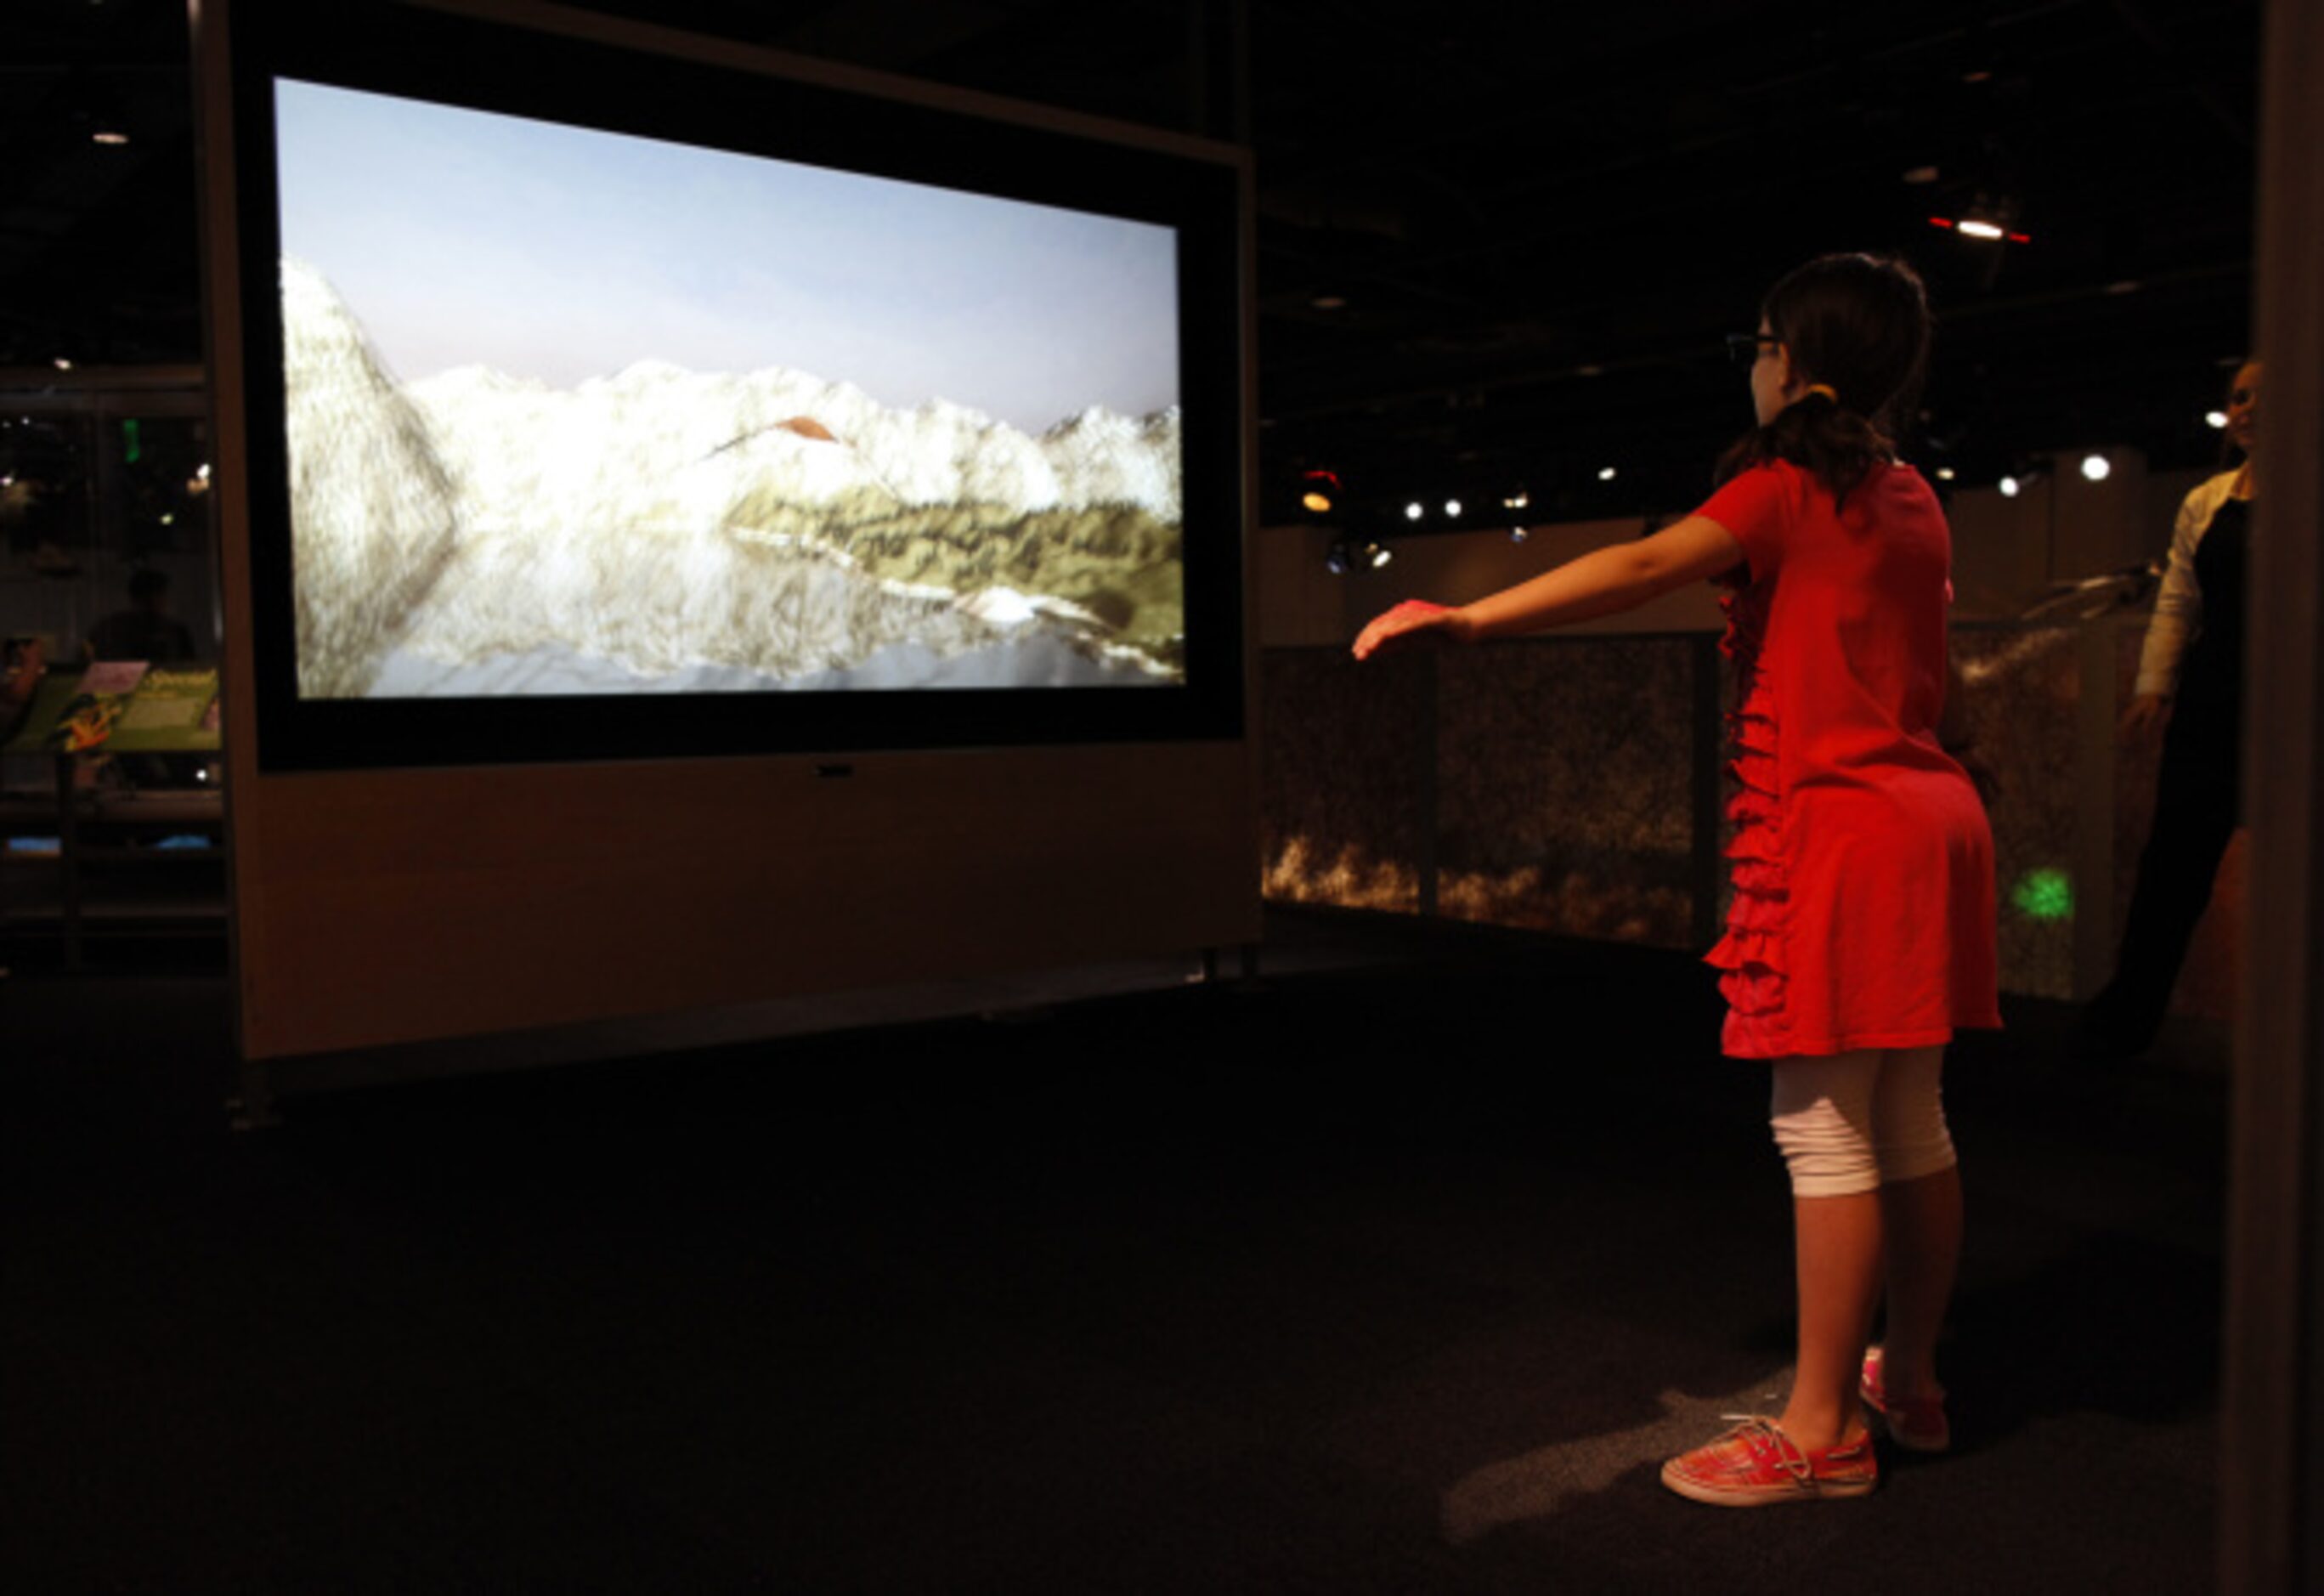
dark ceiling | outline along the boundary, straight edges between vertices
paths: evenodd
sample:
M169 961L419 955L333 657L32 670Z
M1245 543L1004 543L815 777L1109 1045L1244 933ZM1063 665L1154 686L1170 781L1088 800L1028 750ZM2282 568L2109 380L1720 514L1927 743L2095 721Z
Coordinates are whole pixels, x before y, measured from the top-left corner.
M1352 520L1456 494L1490 517L1522 485L1536 520L1683 510L1702 494L1710 460L1748 418L1743 383L1719 340L1752 324L1760 291L1792 263L1834 248L1903 252L1928 279L1941 324L1917 457L1986 480L2027 452L2126 444L2168 467L2211 459L2218 442L2202 420L2247 338L2259 6L2255 0L2053 0L2013 5L1651 1L1602 7L1370 0L593 0L590 8L1129 121L1248 140L1257 152L1261 468L1272 510L1307 468L1340 474ZM198 361L196 207L182 0L10 0L0 30L0 365ZM1929 222L1993 208L2029 241L1979 244ZM119 123L128 144L96 144L99 123Z

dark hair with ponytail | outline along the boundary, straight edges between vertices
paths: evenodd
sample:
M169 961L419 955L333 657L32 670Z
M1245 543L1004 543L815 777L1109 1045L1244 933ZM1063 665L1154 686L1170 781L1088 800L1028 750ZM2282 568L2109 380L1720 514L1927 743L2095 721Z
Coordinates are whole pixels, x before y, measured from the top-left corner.
M2255 355L2246 355L2236 363L2223 395L2223 403L2232 408L2240 377L2246 370L2257 363ZM2246 453L2237 447L2229 435L2223 430L2218 455L2219 469L2224 471L2236 467L2238 458Z
M1773 286L1763 301L1762 315L1771 336L1786 346L1795 376L1834 392L1809 393L1732 444L1719 461L1715 480L1722 484L1751 466L1779 459L1802 466L1841 501L1878 465L1894 458L1898 418L1910 416L1918 401L1932 324L1921 279L1900 259L1846 254L1823 256L1794 270Z

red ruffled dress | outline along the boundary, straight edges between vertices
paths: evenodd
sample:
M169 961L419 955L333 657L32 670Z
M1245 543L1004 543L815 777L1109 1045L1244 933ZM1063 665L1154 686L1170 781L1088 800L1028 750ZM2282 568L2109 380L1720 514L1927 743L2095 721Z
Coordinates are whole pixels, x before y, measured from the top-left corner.
M1958 1028L1998 1027L1993 848L1984 807L1965 771L1939 747L1935 731L1947 683L1950 532L1932 491L1909 466L1877 466L1841 506L1804 469L1777 461L1748 469L1724 485L1699 512L1733 534L1746 553L1748 576L1721 598L1738 693L1729 717L1732 903L1724 936L1708 955L1729 1006L1721 1043L1729 1056L1766 1058L1944 1044Z

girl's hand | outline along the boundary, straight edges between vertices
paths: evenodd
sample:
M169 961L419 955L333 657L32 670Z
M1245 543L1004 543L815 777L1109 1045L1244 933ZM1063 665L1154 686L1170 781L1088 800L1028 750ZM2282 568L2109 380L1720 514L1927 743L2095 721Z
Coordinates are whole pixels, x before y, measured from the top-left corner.
M1473 626L1461 610L1410 599L1370 621L1354 642L1352 651L1356 660L1362 660L1385 648L1403 649L1417 645L1473 640Z

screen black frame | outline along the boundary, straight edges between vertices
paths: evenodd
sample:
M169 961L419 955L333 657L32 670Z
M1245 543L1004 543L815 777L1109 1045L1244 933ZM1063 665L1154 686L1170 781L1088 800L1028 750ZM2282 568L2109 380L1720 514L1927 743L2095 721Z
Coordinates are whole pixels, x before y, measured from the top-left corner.
M706 60L390 0L235 0L230 28L231 119L247 496L254 703L259 768L271 771L1074 743L1234 740L1244 734L1247 664L1243 579L1249 471L1244 367L1248 162L1185 151L1188 141L1121 142L786 73L741 46ZM1184 683L1120 687L814 690L406 698L303 698L298 690L273 90L278 77L782 160L1167 226L1176 230L1185 635Z

